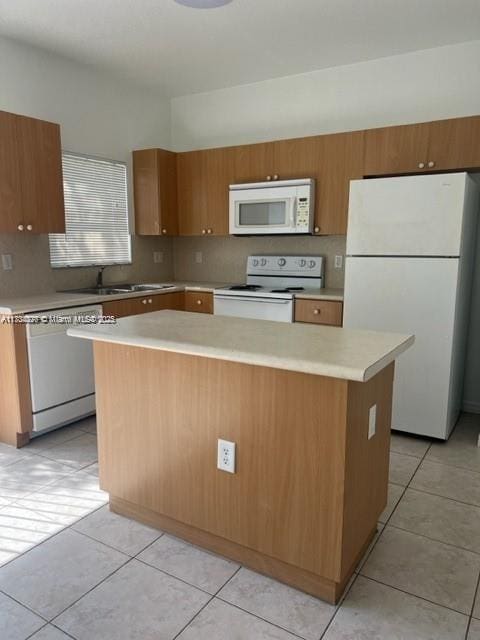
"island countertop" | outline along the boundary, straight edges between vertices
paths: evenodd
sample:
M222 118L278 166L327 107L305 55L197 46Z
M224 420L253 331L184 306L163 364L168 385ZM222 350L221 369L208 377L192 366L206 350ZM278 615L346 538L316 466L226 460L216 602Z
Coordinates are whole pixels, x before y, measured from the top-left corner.
M74 337L179 353L336 378L363 382L367 381L393 361L414 343L414 335L386 333L293 323L285 323L164 310L156 312L123 318L112 324L86 325L71 327L67 333Z

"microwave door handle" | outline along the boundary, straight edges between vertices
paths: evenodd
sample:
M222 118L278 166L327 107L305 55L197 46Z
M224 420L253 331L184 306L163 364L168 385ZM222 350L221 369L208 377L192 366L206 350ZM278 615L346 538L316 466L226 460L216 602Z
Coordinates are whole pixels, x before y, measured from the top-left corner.
M290 226L293 230L295 227L295 210L296 196L295 196L290 199L291 200L290 207L291 205L290 216Z

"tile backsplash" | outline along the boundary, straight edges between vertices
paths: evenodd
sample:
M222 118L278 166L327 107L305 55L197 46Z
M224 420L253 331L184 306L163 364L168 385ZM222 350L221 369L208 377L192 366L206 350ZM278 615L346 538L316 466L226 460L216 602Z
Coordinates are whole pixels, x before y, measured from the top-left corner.
M129 265L107 267L104 277L105 283L134 282L164 282L172 279L194 281L241 282L245 280L246 259L248 255L256 253L277 254L318 254L326 257L326 287L343 287L344 269L334 269L334 256L345 254L345 236L291 238L293 237L250 237L246 238L232 237L213 237L209 238L189 237L170 238L133 236L132 241L133 264ZM13 271L3 271L0 264L0 297L9 297L51 292L71 288L93 286L98 269L92 268L51 269L49 258L48 235L0 234L0 254L11 254L13 259ZM162 251L164 262L157 264L153 263L153 251ZM201 263L196 262L199 252L202 258Z
M64 289L91 286L95 284L98 268L78 268L54 269L50 267L48 235L0 234L0 254L11 254L13 259L13 271L5 271L0 268L0 297L9 297L51 292ZM132 236L132 264L108 267L105 272L104 279L106 283L137 281L150 281L159 282L171 280L173 275L172 239L166 238ZM163 262L158 264L153 263L153 251L163 252Z
M225 282L244 282L248 254L278 254L321 255L326 258L325 273L325 286L332 288L343 287L344 277L344 269L334 269L334 255L345 255L346 236L302 237L258 237L179 237L173 239L174 271L176 280L212 281ZM199 253L201 253L202 263L196 262Z

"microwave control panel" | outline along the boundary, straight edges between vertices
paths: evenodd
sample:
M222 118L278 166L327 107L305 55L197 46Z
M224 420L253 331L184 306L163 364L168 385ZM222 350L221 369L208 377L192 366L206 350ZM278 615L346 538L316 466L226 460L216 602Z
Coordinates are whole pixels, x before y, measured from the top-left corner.
M310 215L310 198L306 196L302 196L297 198L296 216L296 227L298 231L305 229L305 231L309 231Z

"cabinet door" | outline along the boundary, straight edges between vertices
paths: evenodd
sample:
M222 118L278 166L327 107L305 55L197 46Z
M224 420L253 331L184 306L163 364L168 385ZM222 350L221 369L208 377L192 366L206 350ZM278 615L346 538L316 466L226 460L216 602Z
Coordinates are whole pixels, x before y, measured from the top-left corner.
M185 311L213 314L213 294L209 292L203 292L187 291L185 294Z
M448 170L480 168L480 115L470 117L435 121L430 123L430 130L428 160L431 170Z
M0 232L12 232L17 231L19 225L23 224L23 214L21 198L21 194L19 160L19 156L16 133L16 116L12 114L4 112L0 112L0 228Z
M260 144L243 145L232 148L234 155L234 182L237 183L263 181L267 180L267 176L271 177L275 174L274 163L274 143L258 143Z
M148 149L133 152L133 174L136 234L141 235L174 235L178 234L177 211L177 181L176 154L162 149Z
M110 315L119 318L144 313L148 311L147 306L147 298L131 298L121 300L109 301L102 303L103 313L105 315Z
M318 176L316 186L316 199L314 233L321 235L344 235L347 231L349 188L350 180L363 178L364 131L335 134L320 136Z
M321 235L345 234L347 225L349 180L363 177L363 156L364 132L333 134L281 141L274 143L274 167L282 179L311 177L315 179L314 233Z
M207 174L204 160L206 155L201 151L177 153L178 212L179 235L202 235L202 230L206 231L204 223L207 203L206 194L206 188Z
M364 175L383 175L416 172L425 168L428 161L428 144L430 123L422 123L418 124L405 125L366 130L365 135L365 150Z
M20 167L20 172L22 183L22 202L24 223L27 230L33 233L65 233L65 221L60 132L59 125L18 115L17 120L17 138L19 147Z
M229 186L234 180L235 155L231 148L219 148L202 151L203 163L206 178L204 182L205 196L205 205L202 232L206 228L207 235L228 235L229 231Z
M149 303L147 311L155 311L167 309L174 310L184 310L184 298L185 294L182 290L181 292L175 292L164 294L159 294L149 297L148 300L152 300L152 303Z

